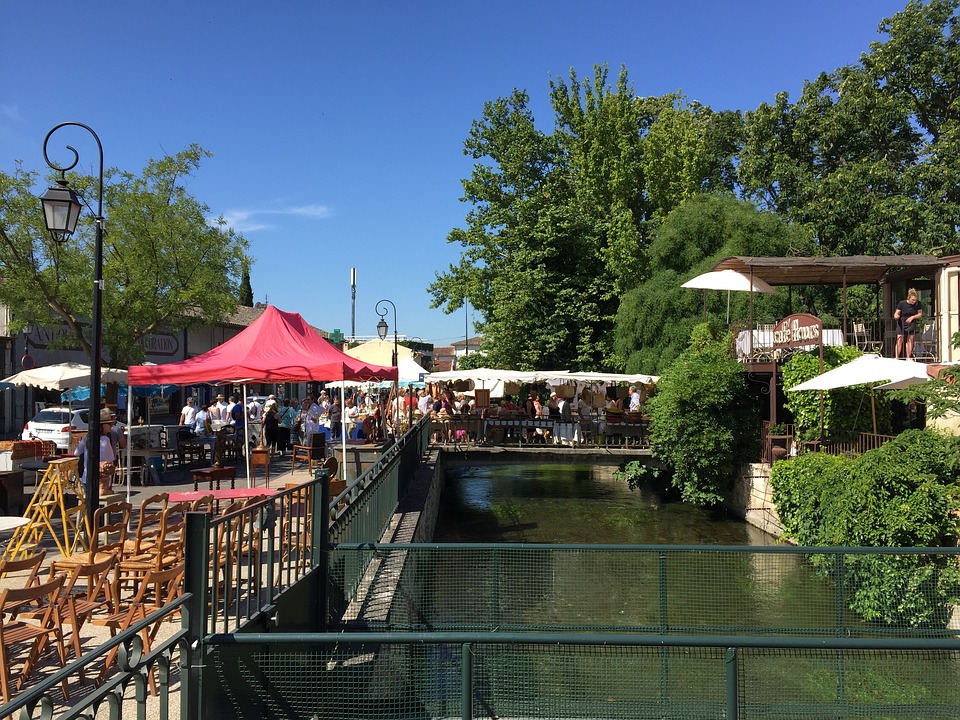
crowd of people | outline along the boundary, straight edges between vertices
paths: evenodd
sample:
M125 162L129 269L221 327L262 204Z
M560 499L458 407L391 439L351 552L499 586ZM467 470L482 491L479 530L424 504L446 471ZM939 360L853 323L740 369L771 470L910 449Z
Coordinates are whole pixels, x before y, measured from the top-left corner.
M245 408L235 394L226 398L221 394L204 406L197 407L194 398L188 398L180 416L180 424L191 428L191 436L212 436L228 425L242 437L246 423L258 424L262 429L261 439L274 455L285 456L296 445L309 445L315 433L326 432L331 440L339 440L345 431L353 438L376 440L403 431L410 420L430 415L440 419L468 416L480 418L504 416L533 419L547 419L559 422L577 422L582 418L595 417L601 412L640 412L644 401L644 388L631 385L627 393L604 395L601 403L595 393L568 394L530 389L525 398L507 395L484 407L478 406L474 392L458 392L451 386L429 385L420 389L400 387L396 394L350 389L342 401L339 392L322 390L314 397L278 399L272 394L262 404L257 397L250 398Z

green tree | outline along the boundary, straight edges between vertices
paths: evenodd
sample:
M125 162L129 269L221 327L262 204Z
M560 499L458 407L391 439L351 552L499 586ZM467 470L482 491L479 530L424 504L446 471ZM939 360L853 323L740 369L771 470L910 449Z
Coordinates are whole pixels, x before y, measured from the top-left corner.
M465 202L471 203L465 228L453 229L447 239L464 247L459 263L440 273L430 287L434 306L453 313L467 297L483 318L480 324L490 365L521 368L622 369L622 359L613 350L612 334L615 316L625 291L646 281L646 246L652 230L671 207L699 189L731 184L737 122L736 114L716 114L701 105L684 106L682 97L637 98L623 68L614 87L609 86L606 66L598 66L587 82L571 72L569 81L551 82L551 101L557 117L554 132L547 134L536 127L525 91L485 104L483 118L474 122L464 152L477 161L470 179L463 180Z
M790 221L811 229L822 253L840 255L930 252L951 245L960 221L960 126L960 51L958 47L958 0L934 0L928 3L910 2L904 11L882 22L880 30L888 36L885 42L875 42L858 62L819 75L805 84L799 100L792 104L785 92L778 95L773 105L765 103L745 115L745 141L738 168L744 196L785 215Z
M701 195L679 206L666 218L649 247L649 280L625 294L616 318L615 349L625 359L628 372L660 372L681 355L692 329L703 320L704 292L681 288L682 284L691 277L710 270L720 258L739 255L785 255L804 254L809 247L808 238L802 230L788 225L772 213L758 211L749 203L718 195ZM785 292L774 295L754 295L754 316L762 322L772 322L784 316L788 307ZM706 290L707 312L716 324L725 322L727 293ZM749 294L733 293L731 297L731 318L742 323L749 318Z
M685 501L703 505L713 505L722 501L742 463L754 456L759 419L740 366L730 355L730 337L724 333L713 335L706 325L699 325L693 331L688 349L660 376L656 393L649 402L651 420L650 433L652 454L668 466L672 474L671 482L680 492Z
M243 264L240 284L239 297L239 305L247 307L253 307L254 301L253 291L250 277L249 264L245 262Z
M145 354L142 342L147 335L160 330L175 331L216 321L236 308L238 275L246 258L247 241L227 227L222 219L213 224L208 221L209 208L190 195L183 184L209 154L195 144L175 155L149 161L140 175L111 169L105 175L104 198L106 229L104 235L103 360L122 367L142 360ZM89 329L94 231L91 213L84 213L77 231L63 244L54 243L45 231L35 190L38 176L18 166L12 175L0 173L0 265L4 280L0 285L0 301L12 308L11 330L17 331L33 324L55 329L65 325L68 330L59 340L62 347L80 348L91 357ZM94 179L69 174L71 185L85 198L95 197Z

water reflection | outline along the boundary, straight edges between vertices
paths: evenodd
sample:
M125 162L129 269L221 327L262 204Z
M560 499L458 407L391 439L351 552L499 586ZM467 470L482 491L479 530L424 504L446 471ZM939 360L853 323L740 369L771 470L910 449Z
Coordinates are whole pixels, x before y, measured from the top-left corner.
M775 538L722 511L708 510L669 500L652 486L634 492L623 482L615 479L613 466L517 464L453 469L447 471L447 484L441 502L441 510L434 539L439 542L488 542L755 545L774 544Z

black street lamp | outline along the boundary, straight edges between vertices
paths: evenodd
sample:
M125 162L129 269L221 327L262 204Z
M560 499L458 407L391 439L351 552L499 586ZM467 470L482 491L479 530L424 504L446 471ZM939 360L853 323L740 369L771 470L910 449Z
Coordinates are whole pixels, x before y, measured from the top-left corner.
M376 303L376 311L380 317L377 327L378 336L381 340L385 340L389 329L388 324L384 318L387 313L387 309L385 304L389 304L393 309L394 319L394 347L392 357L392 366L398 367L398 347L397 316L395 304L391 301L387 299L382 299ZM394 421L395 438L399 421L399 404L398 402L397 415ZM396 387L399 389L399 374ZM383 309L381 311L381 305L383 305Z
M48 189L41 199L47 229L56 243L62 243L75 231L82 206L76 194L68 185L64 174L78 164L79 154L72 146L66 146L74 155L74 161L66 167L59 166L50 160L47 151L48 141L55 132L64 126L75 126L87 130L96 141L99 153L98 205L96 219L92 320L93 334L91 353L90 397L91 403L85 452L87 517L88 541L92 545L94 533L94 515L99 505L99 476L101 427L100 418L100 392L102 356L102 321L101 317L103 284L103 230L104 226L103 207L103 153L101 141L92 128L79 122L62 122L49 131L43 142L44 159L50 168L61 173L56 187Z

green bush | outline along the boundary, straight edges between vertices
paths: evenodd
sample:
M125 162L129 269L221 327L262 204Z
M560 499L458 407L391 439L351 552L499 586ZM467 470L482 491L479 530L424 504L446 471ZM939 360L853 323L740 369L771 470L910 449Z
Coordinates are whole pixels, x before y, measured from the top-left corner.
M653 455L667 466L673 486L679 490L684 501L699 505L713 505L721 502L742 464L755 455L759 420L739 364L730 356L731 338L725 334L716 338L706 325L698 325L692 334L689 347L659 379L656 395L649 401L651 448Z
M932 547L957 545L957 524L949 511L957 506L958 487L955 481L960 440L924 430L911 430L879 448L853 459L814 453L778 461L771 470L772 496L788 537L805 546L893 547ZM933 558L921 555L850 555L845 556L844 565L848 606L870 621L917 625L944 624L949 604L956 602L960 593L960 572L955 558ZM832 564L822 555L814 560L825 572L832 571Z

